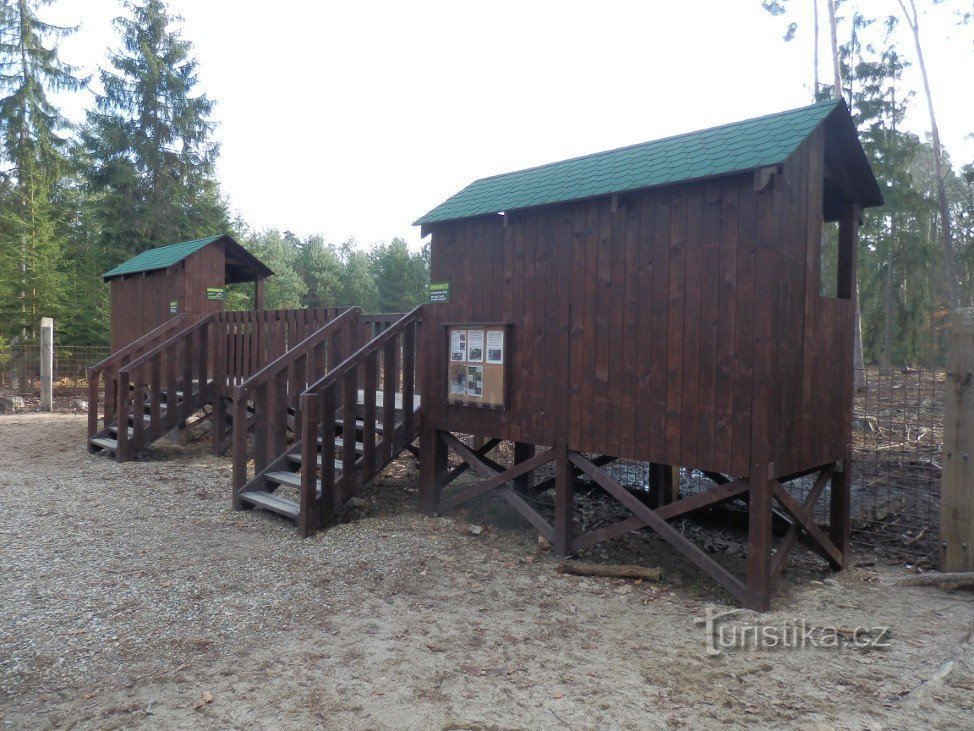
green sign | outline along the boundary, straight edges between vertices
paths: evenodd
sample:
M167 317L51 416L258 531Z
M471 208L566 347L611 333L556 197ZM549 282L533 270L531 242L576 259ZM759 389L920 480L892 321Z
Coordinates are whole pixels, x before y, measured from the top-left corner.
M169 314L178 314L178 303L175 299L169 302Z
M219 300L221 301L225 299L225 292L223 288L207 288L206 292L207 296L207 300Z
M431 303L449 303L451 300L451 282L433 282L428 285L428 301Z

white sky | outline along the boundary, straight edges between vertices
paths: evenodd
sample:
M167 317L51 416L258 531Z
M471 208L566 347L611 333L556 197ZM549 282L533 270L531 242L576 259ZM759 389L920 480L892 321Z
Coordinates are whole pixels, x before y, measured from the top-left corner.
M302 236L318 233L337 243L349 237L366 244L401 236L417 247L421 241L412 221L476 178L803 105L811 100L811 29L802 16L798 39L786 45L781 39L786 19L770 17L756 0L696 0L692 2L525 0L388 2L280 0L169 0L171 10L183 16L183 35L196 46L202 90L216 101L217 140L223 145L217 174L233 209L255 228L287 228ZM948 8L936 7L921 22L943 141L957 162L974 160L971 85L974 73L974 27L956 28ZM117 0L62 0L41 12L53 21L82 24L78 34L61 42L64 58L92 73L118 41L110 21L121 12ZM915 99L909 125L922 135L928 127L921 98ZM895 0L861 0L868 11L893 12ZM69 101L69 115L80 120L91 93ZM912 59L912 45L904 42L901 51ZM920 89L912 71L906 83Z

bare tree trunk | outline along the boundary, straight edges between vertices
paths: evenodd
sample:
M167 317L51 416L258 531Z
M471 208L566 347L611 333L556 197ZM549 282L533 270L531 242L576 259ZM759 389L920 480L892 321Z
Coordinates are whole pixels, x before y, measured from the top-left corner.
M841 75L840 60L837 36L837 28L835 12L835 0L826 0L828 6L830 29L831 51L833 70L833 84L835 95L835 99L839 100L843 98L841 82Z
M819 79L819 39L820 35L819 22L819 13L818 0L812 0L813 11L813 102L818 100L818 95L820 82Z
M861 331L861 312L858 295L857 274L853 272L853 295L855 302L854 345L853 357L854 377L854 389L857 391L868 388L865 371ZM828 6L833 77L834 99L843 100L841 70L837 34L837 25L835 11L835 0L826 0Z
M940 231L945 263L945 272L947 279L948 306L952 310L958 307L958 280L949 207L946 191L943 167L943 155L938 126L936 120L927 71L920 41L917 10L914 0L897 0L906 21L912 32L931 124L931 137L934 155L937 197L940 214Z
M880 374L887 375L892 372L892 345L893 323L893 272L892 251L895 244L897 233L896 218L894 214L891 218L890 233L891 248L886 265L884 288L884 314L883 347L880 364Z

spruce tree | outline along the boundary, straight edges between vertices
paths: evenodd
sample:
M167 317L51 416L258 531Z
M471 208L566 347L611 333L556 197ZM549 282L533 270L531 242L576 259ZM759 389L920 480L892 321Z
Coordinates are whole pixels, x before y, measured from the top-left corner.
M0 225L0 317L2 335L33 335L41 316L60 317L63 301L63 233L61 225L65 212L56 204L57 190L65 165L66 132L71 126L47 96L51 92L78 90L85 83L71 66L61 61L58 55L56 40L74 32L77 28L57 26L41 21L37 9L51 0L0 0L0 141L3 153L4 197Z
M171 15L162 0L123 3L129 15L115 20L122 37L122 50L109 55L110 66L99 71L102 92L96 97L96 109L90 112L82 140L91 165L88 175L95 217L101 227L102 245L118 259L158 245L225 231L228 227L227 213L213 175L218 146L211 140L214 124L209 120L214 103L198 90L197 62L193 56L191 43L183 39L175 25L180 19Z

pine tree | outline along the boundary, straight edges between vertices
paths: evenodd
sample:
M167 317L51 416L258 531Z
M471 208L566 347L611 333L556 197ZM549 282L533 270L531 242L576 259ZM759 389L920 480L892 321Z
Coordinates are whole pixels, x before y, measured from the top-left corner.
M32 335L41 316L60 316L63 299L63 238L59 229L64 213L56 204L58 186L65 167L66 138L61 135L71 126L47 96L49 92L77 90L85 84L74 68L58 59L56 40L72 33L76 28L51 25L38 18L37 9L51 0L2 0L0 8L0 139L4 155L3 174L6 180L5 204L0 222L0 281L5 282L0 292L0 319L5 335Z
M218 147L211 139L214 125L209 119L214 103L203 94L197 94L197 62L192 56L192 47L173 26L177 21L162 0L123 3L130 17L118 17L115 22L122 35L122 50L110 55L110 67L99 70L102 93L97 96L96 110L90 112L82 140L91 165L88 177L96 219L101 227L102 245L118 259L150 247L228 230L228 217L213 174Z

